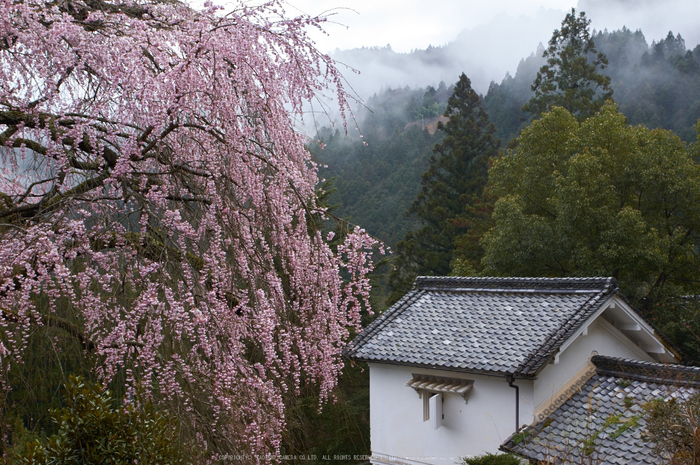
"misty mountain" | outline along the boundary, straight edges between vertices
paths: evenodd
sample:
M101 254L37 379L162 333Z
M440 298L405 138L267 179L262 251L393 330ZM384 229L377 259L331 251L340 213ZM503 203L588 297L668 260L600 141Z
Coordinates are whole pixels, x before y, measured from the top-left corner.
M662 39L648 43L642 31L634 31L624 28L613 32L603 31L595 34L594 39L597 49L608 57L609 66L600 72L611 76L611 86L614 91L613 98L633 125L642 124L648 127L669 129L686 141L694 141L696 136L693 126L700 116L700 45L689 51L682 36L670 32ZM500 84L492 83L485 97L485 107L497 129L497 135L505 142L514 138L520 129L529 124L529 117L518 110L533 96L529 88L539 68L544 62L539 52L521 61L514 77L507 75Z
M417 220L404 214L419 191L421 175L428 167L428 160L435 144L439 142L443 134L434 131L436 119L444 110L452 88L441 82L437 87L383 86L382 91L375 91L357 115L363 138L327 128L322 129L317 136L327 146L322 150L317 144L310 147L317 161L328 166L320 172L324 178L335 178L336 191L330 201L338 205L338 215L364 227L372 234L392 247L408 230L417 228ZM648 43L643 33L624 28L614 32L602 31L593 35L597 48L608 56L609 65L603 72L610 75L615 99L631 123L670 129L687 141L695 141L695 132L692 126L700 116L700 45L689 50L680 34L668 33L664 38ZM542 45L519 60L513 76L507 72L500 83L490 82L483 98L485 107L504 145L516 136L519 130L530 123L529 116L522 113L521 108L532 96L531 85L544 61L542 54ZM394 70L396 78L409 75L415 79L438 80L430 71L438 69L444 71L459 66L449 60L457 45L449 45L406 54L397 54L389 48L348 51L345 57L355 55L357 60L367 60L371 57L385 68ZM454 82L456 75L445 82Z
M537 50L538 44L546 44L554 30L559 28L564 13L559 10L540 8L529 16L500 13L489 22L473 28L463 30L452 42L445 44L436 44L424 50L415 50L410 53L396 53L388 46L335 51L330 56L360 73L349 70L344 73L348 83L363 101L382 88L423 87L443 81L448 83L455 82L462 71L469 76L474 89L481 94L486 94L492 81L499 82L508 73L515 75L519 61ZM633 31L642 30L650 40L664 38L670 29L682 35L691 49L700 42L700 1L690 0L579 0L576 10L585 12L592 21L591 25L596 31L619 30L625 27ZM458 15L453 21L460 22ZM420 24L410 26L420 28Z
M420 185L421 174L428 168L428 160L436 143L441 142L443 135L441 131L436 131L436 122L445 111L448 98L454 90L442 83L438 87L386 89L367 100L367 106L373 108L373 113L365 109L360 115L363 131L362 138L350 138L338 129L324 128L316 135L322 144L310 144L309 148L316 162L327 166L321 170L322 177L333 180L333 186L337 190L330 195L330 204L337 206L336 214L360 225L391 247L403 237L405 232L418 226L417 220L404 215L416 195Z
M455 40L443 46L431 46L424 50L415 50L410 53L398 53L393 51L390 46L362 48L342 51L336 50L331 56L342 64L359 71L359 75L349 71L344 73L348 82L361 98L365 99L383 88L422 87L435 84L441 81L451 83L456 81L463 71L469 76L473 87L479 94L487 93L491 80L500 80L508 71L513 72L519 60L535 51L540 43L547 40L553 30L560 26L562 16L560 11L542 8L532 17L520 16L516 17L504 14L497 16L489 23L461 32Z
M487 93L484 99L484 107L488 114L490 119L496 126L496 137L501 140L504 144L514 138L520 130L530 124L531 117L522 113L521 109L525 103L531 99L533 95L531 87L538 71L547 61L543 58L544 47L540 45L537 50L528 57L520 60L514 77L507 73L501 83L491 82Z
M693 0L578 0L577 11L585 11L587 16L592 20L592 27L599 31L608 30L612 31L621 29L625 27L633 31L639 30L643 31L647 38L662 38L671 30L682 35L691 46L700 43L700 2Z
M692 50L686 49L685 41L680 35L669 32L665 39L654 41L644 50L645 41L640 31L633 33L629 29L612 33L601 33L595 38L601 49L612 58L607 73L611 76L612 86L615 91L614 96L622 111L629 119L631 124L642 124L651 128L659 127L671 130L687 142L695 141L696 133L692 126L700 119L700 45L696 45Z

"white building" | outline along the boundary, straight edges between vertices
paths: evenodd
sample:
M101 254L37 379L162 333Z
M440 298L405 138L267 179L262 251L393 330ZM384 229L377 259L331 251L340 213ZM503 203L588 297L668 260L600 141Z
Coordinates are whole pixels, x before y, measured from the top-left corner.
M499 446L516 432L516 421L519 426L537 423L555 410L596 371L590 356L599 355L652 362L677 363L680 357L622 297L614 278L454 278L419 277L411 291L376 320L348 346L347 354L356 360L368 362L370 373L370 415L372 464L454 464L462 457L498 452Z

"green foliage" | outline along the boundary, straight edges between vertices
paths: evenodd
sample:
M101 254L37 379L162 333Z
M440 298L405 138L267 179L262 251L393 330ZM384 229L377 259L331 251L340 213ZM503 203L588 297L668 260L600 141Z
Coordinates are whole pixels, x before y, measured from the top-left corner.
M21 360L13 357L2 357L3 380L10 389L0 389L0 455L37 438L41 438L56 432L56 425L51 420L48 411L62 407L60 392L68 374L85 375L89 373L92 362L92 355L78 337L74 337L69 330L75 330L79 323L70 304L64 299L54 299L54 311L48 312L48 296L40 296L36 298L37 318L44 324L37 324L26 341L27 348ZM0 331L0 340L6 347L10 346L11 331Z
M620 436L626 431L637 427L639 422L643 415L637 414L625 419L624 421L618 421L617 423L618 425L616 429L610 436L611 439L614 440ZM626 404L628 408L632 406L631 405Z
M24 456L28 453L28 449L33 448L35 441L45 438L44 432L35 432L27 429L19 415L15 414L13 416L7 415L3 416L5 433L3 454L0 457L0 464L5 465L14 463L14 458Z
M617 279L623 293L680 349L687 360L696 364L700 359L700 324L697 317L700 308L694 300L679 297L700 294L700 167L693 158L693 149L670 132L630 126L614 104L610 104L581 124L564 108L555 108L525 130L518 139L518 146L510 155L500 158L488 174L494 191L499 197L493 215L494 227L481 239L487 253L482 261L486 273L504 276L612 276Z
M693 51L685 49L685 41L678 35L669 34L666 38L648 44L641 30L632 31L624 27L615 31L601 31L593 36L596 49L607 56L608 66L601 73L610 77L610 87L614 90L615 100L633 125L642 124L651 128L659 127L670 130L689 143L695 139L694 125L700 117L700 44ZM497 137L504 141L510 141L531 122L520 110L534 95L531 85L544 61L543 49L521 61L514 76L506 75L500 84L492 83L484 99L484 104L491 120L497 127Z
M592 455L596 450L597 444L596 442L601 431L596 430L590 435L582 441L581 448L581 453L586 456Z
M616 382L617 385L623 388L625 388L631 385L631 381L627 379L619 378Z
M156 410L147 402L138 408L133 405L116 409L112 406L113 400L109 391L103 391L98 385L86 382L82 378L71 376L65 386L65 408L52 411L52 418L58 428L58 432L46 441L35 440L15 459L18 464L115 464L128 463L151 464L176 464L187 463L183 451L194 452L193 448L179 443L176 422Z
M520 443L529 437L530 433L531 432L526 430L519 433L514 434L512 438L512 441L514 445L516 445ZM548 420L550 420L549 417Z
M603 70L609 62L603 53L597 51L589 30L590 21L583 11L577 16L573 7L571 13L566 15L560 30L555 30L543 55L548 61L539 71L532 85L534 96L522 109L537 116L557 106L564 107L580 121L593 115L613 93L610 87L610 77L597 72L598 67ZM589 56L595 57L589 63Z
M676 399L671 399L666 401L658 400L649 403L644 406L646 411L646 433L649 440L654 444L653 451L657 456L669 458L672 465L679 464L700 464L700 394L696 394L685 401L680 401Z
M581 124L564 108L556 108L523 132L516 150L496 163L488 175L498 199L494 213L495 227L487 233L482 241L487 251L483 262L487 273L517 276L613 276L617 279L624 294L639 304L645 299L669 295L695 294L699 291L700 271L700 168L689 155L687 146L670 132L629 126L614 104L604 106L601 112Z
M613 431L608 432L609 439L615 440L630 429L636 428L643 415L637 414L625 417L623 412L609 416L600 430L596 430L582 442L582 446L581 450L583 454L589 456L595 451L598 444L596 441L601 433L611 427L614 427ZM633 403L629 401L630 397L625 397L624 402L626 410L632 407Z
M669 296L658 300L653 303L649 312L650 320L662 331L664 335L670 339L683 355L684 362L696 366L700 366L700 301L697 296Z
M578 451L572 450L571 452L577 454L580 452L580 458L580 463L597 463L601 455L598 449L601 445L601 435L614 441L627 431L636 428L640 420L643 416L643 413L639 413L633 414L633 410L629 410L635 405L632 397L626 397L623 401L623 409L617 412L608 414L603 424L599 427L596 426L595 415L590 416L593 420L592 424L586 427L587 432L586 436L581 439ZM589 409L597 415L601 413L598 408L589 404ZM566 459L561 463L570 463ZM570 462L579 462L579 461L574 459Z
M462 74L449 101L444 115L449 118L446 124L438 123L438 129L444 130L445 138L442 143L435 146L428 170L421 177L421 190L406 213L420 219L422 225L419 229L409 232L397 246L396 270L391 274L390 283L393 292L390 300L394 300L408 290L416 275L447 275L450 271L450 263L455 257L455 239L467 233L470 228L470 220L476 216L470 208L482 196L486 180L489 160L497 155L499 143L494 137L495 127L491 124L483 107L481 97L472 89L470 79Z
M363 227L394 249L402 238L401 254L422 253L423 241L415 236L422 225L420 216L404 216L421 189L420 175L430 167L431 150L445 134L441 130L433 135L424 129L421 115L434 114L433 108L444 108L454 87L442 84L436 88L412 89L387 89L370 98L366 104L372 111L358 114L364 139L326 128L319 130L319 137L326 145L325 149L315 146L310 147L319 163L329 165L320 171L323 177L336 179L337 190L330 201L339 205L337 214ZM608 57L609 65L603 72L609 76L622 112L635 124L671 129L685 141L694 140L693 126L700 116L700 76L695 74L692 65L682 72L679 62L700 59L700 46L690 55L677 35L648 45L642 33L624 28L618 31L600 32L593 36L596 48ZM519 110L533 95L531 85L545 59L541 56L546 50L542 47L535 53L521 61L514 76L507 76L500 84L492 83L482 103L497 131L493 136L507 142L528 125L530 116ZM464 275L480 273L481 269L473 260L482 253L478 245L479 228L488 229L490 213L493 202L482 199L481 203L468 205L474 212L459 219L454 227L461 232L454 238L454 253L450 254L450 265L440 272ZM428 272L417 263L404 263L399 266L392 284L394 298L409 288L415 275ZM433 119L423 116L426 128L435 123ZM441 48L434 48L431 53L441 54ZM670 55L683 49L683 55Z
M614 37L609 34L600 34L596 38L596 42L609 46L606 42L614 42L625 48L628 64L621 60L611 61L609 72L621 110L629 117L632 124L644 124L651 128L660 127L672 130L684 140L693 141L695 133L693 127L700 117L700 57L685 49L685 42L680 35L674 36L670 31L666 38L658 42L654 42L640 53L643 37L639 31L634 34L627 31Z
M466 465L520 465L522 462L518 457L510 454L492 454L488 453L483 455L471 458L463 458L462 463Z
M451 274L457 276L479 276L483 270L481 260L484 254L484 249L480 241L483 236L493 225L492 216L496 201L496 197L485 187L481 196L476 198L470 203L465 206L465 212L452 220L452 224L461 231L466 231L457 235L454 239L455 247L451 264Z
M441 115L445 111L446 105L440 98L440 94L444 94L446 90L446 85L442 81L437 91L431 86L428 87L424 95L419 108L412 110L416 104L415 99L413 99L409 105L408 109L412 111L413 119L422 123L427 119L435 118Z

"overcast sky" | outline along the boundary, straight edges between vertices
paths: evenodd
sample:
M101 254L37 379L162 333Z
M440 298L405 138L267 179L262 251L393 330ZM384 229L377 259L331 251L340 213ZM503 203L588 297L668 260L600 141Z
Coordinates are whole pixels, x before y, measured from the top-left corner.
M624 25L633 30L641 28L649 42L663 38L669 30L683 35L690 49L700 42L700 0L478 0L351 0L286 0L289 5L288 14L294 15L295 9L311 15L330 14L327 30L328 36L318 34L314 35L318 48L325 52L331 52L337 48L344 49L366 46L385 46L389 43L393 50L399 52L409 52L414 49L424 49L430 45L439 46L451 41L463 30L491 23L500 15L533 18L543 15L541 9L561 11L561 20L571 8L583 9L593 21L592 27L599 30L606 28L610 30L619 29ZM541 40L544 44L551 36L553 28L544 24L541 28Z

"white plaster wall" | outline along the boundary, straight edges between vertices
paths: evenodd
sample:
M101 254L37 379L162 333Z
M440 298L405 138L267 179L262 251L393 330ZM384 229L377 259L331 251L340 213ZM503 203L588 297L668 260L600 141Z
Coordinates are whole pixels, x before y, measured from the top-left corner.
M513 433L515 428L515 389L509 387L504 377L491 377L370 363L370 390L371 444L372 454L387 457L386 463L393 457L400 462L452 465L462 457L478 455L488 452L497 454L499 445ZM462 397L454 394L444 394L442 427L434 431L429 421L423 423L423 402L416 391L405 384L412 379L412 373L416 373L475 380L466 404ZM534 420L533 399L533 381L517 379L516 384L520 386L520 424L529 424Z
M575 381L587 364L593 350L601 355L649 361L654 361L651 357L610 324L604 321L600 317L588 327L587 335L581 335L559 355L559 362L555 364L550 363L540 373L534 384L534 392L535 410L539 411L545 408L551 403L553 394L563 387Z

